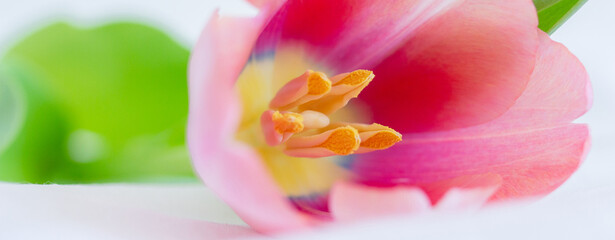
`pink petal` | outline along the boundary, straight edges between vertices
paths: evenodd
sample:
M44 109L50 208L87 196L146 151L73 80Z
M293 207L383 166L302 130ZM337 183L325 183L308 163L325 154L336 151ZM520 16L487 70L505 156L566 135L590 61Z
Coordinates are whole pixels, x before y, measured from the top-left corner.
M581 62L561 44L551 40L546 33L539 31L540 44L539 45L536 66L526 89L512 107L505 113L494 120L487 123L471 127L439 132L426 133L425 136L431 138L461 138L465 136L484 135L497 133L499 134L512 131L519 131L525 129L536 129L569 123L585 113L590 109L592 102L592 91L587 72Z
M195 168L202 180L228 204L232 207L243 220L256 230L262 232L278 232L301 228L309 224L309 219L301 213L297 211L283 195L275 184L257 156L252 150L242 146L230 146L220 152L210 152L199 158L195 157L194 161Z
M546 33L539 31L540 42L536 65L526 90L509 111L489 125L506 129L513 128L550 126L571 122L585 113L590 109L592 102L592 91L587 72L581 62L562 44L552 41Z
M531 1L505 1L477 0L468 1L425 24L411 35L404 47L390 56L373 68L376 78L362 94L360 98L369 105L373 113L374 121L387 125L401 132L420 132L451 129L481 124L500 116L510 108L526 87L534 67L538 40L536 31L537 21L535 9Z
M463 175L458 177L421 184L419 186L427 193L430 198L431 202L436 203L440 203L443 199L446 194L453 188L466 189L498 189L501 185L502 179L499 175L492 173L486 173L482 174L468 175Z
M502 179L499 175L491 173L476 175L466 175L451 179L427 184L422 186L434 203L436 203L436 209L449 211L452 210L476 210L489 200L502 184Z
M274 15L279 9L287 0L247 0L247 2L251 3L251 4L260 9L260 15L264 17L266 19L265 22L268 22ZM265 26L260 26L263 27Z
M392 185L403 184L418 185L431 183L461 176L491 173L499 175L502 179L502 185L493 198L498 199L540 195L549 193L565 181L578 167L589 148L589 131L586 125L569 124L557 127L499 133L468 135L464 137L459 136L451 138L430 137L426 134L404 135L405 140L389 150L355 156L354 162L348 167L357 174L358 180L371 185Z
M240 115L239 103L233 85L248 58L251 49L266 19L266 15L261 15L253 19L219 18L215 13L194 49L190 65L190 111L188 127L188 142L195 168L203 181L239 214L241 218L258 231L267 232L286 230L301 227L307 224L306 219L296 211L282 194L262 164L262 161L253 150L233 142Z
M397 48L407 37L411 33L425 22L457 4L458 0L374 0L370 1L356 0L315 0L305 1L293 0L287 2L273 18L260 37L256 50L257 54L268 54L281 47L298 46L312 57L311 61L328 69L335 69L337 73L346 72L354 70L361 65L385 57Z
M255 6L261 8L263 8L275 6L279 6L283 4L287 0L248 0L248 2L249 2Z
M422 164L422 168L433 167L437 164L457 165L461 162L480 162L476 159L485 159L484 166L477 165L466 168L455 168L449 176L460 175L457 171L489 172L493 170L478 170L470 168L489 168L489 164L510 165L513 172L525 172L520 176L511 175L505 178L505 186L497 193L496 198L542 194L549 192L558 186L574 171L589 147L589 136L578 127L566 126L576 134L562 134L562 138L553 150L546 144L542 149L549 154L534 151L534 157L527 153L513 157L527 161L540 158L545 163L537 162L534 170L529 165L519 170L520 163L488 162L489 158L496 159L503 157L498 155L516 155L517 148L510 148L499 154L488 154L483 151L500 151L502 147L496 149L486 146L469 146L480 151L468 156L468 160L463 160L463 152L454 153L459 150L450 146L471 145L483 139L487 140L490 136L498 138L525 132L532 132L539 128L544 128L568 123L587 111L591 104L591 89L586 72L581 63L563 46L550 40L546 34L539 32L540 42L536 67L526 90L513 106L503 115L491 122L473 127L450 131L405 135L406 139L413 138L407 148L416 148L408 158L412 159L415 154L425 155L422 161L429 161L429 154L439 146L443 149L449 149L447 153L431 155L435 158L455 158L453 162L437 160L431 164ZM445 193L441 191L436 192L427 190L433 202ZM437 173L426 179L414 178L414 182L429 181L446 174ZM531 143L519 142L520 150L535 148ZM560 154L572 154L567 162ZM385 177L382 173L379 180L371 180L382 183ZM422 150L417 143L430 145ZM535 177L545 174L544 178ZM415 165L408 167L418 169ZM477 153L482 157L476 158ZM548 165L551 160L553 165ZM502 160L507 160L505 156ZM407 173L402 175L412 175Z
M488 188L466 189L454 188L449 190L438 203L435 208L442 211L471 211L476 210L483 206L493 195L499 189L496 187L492 188Z
M389 188L370 187L365 185L348 182L338 182L331 191L330 203L329 204L333 216L336 220L345 221L353 221L368 218L411 213L419 213L431 209L430 201L427 196L420 188L401 186Z
M377 187L343 181L339 182L332 188L329 205L333 216L336 220L351 221L388 215L415 214L430 210L433 202L436 209L448 211L473 210L483 205L497 190L501 183L501 177L495 174L484 174L482 175L464 176L456 178L432 183L420 186Z

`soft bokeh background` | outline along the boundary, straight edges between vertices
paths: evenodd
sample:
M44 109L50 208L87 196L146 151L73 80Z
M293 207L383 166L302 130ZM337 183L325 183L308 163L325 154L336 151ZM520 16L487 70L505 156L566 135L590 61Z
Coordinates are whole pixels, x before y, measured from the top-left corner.
M187 92L186 69L191 45L198 36L201 27L215 6L223 1L186 1L169 4L164 2L114 1L83 2L77 1L35 1L19 2L13 1L2 3L0 30L0 126L0 181L35 183L153 182L196 182L185 146L185 125L187 117ZM254 11L246 3L225 1L226 9L237 9L244 13Z
M123 200L118 204L128 203L129 207L171 212L173 216L233 223L240 223L236 216L209 192L202 189L193 174L184 145L184 127L187 107L186 84L186 65L191 47L199 36L201 29L216 6L222 6L223 14L249 14L255 11L246 4L235 0L196 0L154 1L127 0L93 1L65 0L34 0L16 1L0 0L0 181L39 183L160 182L188 183L190 187L153 189L136 187L119 189L105 188L60 190L58 195L48 188L43 198L71 204L81 212L90 213L89 201L98 202ZM615 66L615 1L595 0L589 2L551 37L565 44L585 65L592 79L595 97L593 109L576 122L589 123L592 129L593 147L588 157L579 170L559 189L532 207L487 211L475 218L434 218L418 221L412 219L384 221L379 224L329 230L303 238L327 237L334 239L356 232L365 237L371 233L412 231L417 236L445 236L438 226L447 225L449 230L460 234L475 230L485 236L497 237L502 231L514 236L525 231L507 231L506 226L531 232L573 230L584 236L608 226L615 228L615 208L608 202L615 199ZM0 204L25 202L36 206L39 188L1 187ZM21 219L25 224L46 207L39 206ZM183 227L170 229L178 232L192 229L190 223ZM110 219L121 217L109 210L105 216ZM7 198L7 192L13 192L22 198ZM66 221L66 229L72 228L75 222ZM476 225L493 222L482 229ZM165 226L161 222L146 226ZM564 234L543 237L571 236ZM24 211L14 210L16 216ZM20 209L15 204L10 209Z

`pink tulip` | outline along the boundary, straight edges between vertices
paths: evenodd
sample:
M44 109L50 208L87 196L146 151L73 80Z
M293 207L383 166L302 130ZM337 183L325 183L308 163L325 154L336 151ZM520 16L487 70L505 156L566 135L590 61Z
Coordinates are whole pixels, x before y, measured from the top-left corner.
M260 232L277 232L318 225L338 220L342 221L389 214L405 214L434 209L456 209L474 207L503 200L545 195L561 185L577 168L589 149L589 133L587 125L570 123L591 107L591 89L586 71L576 57L537 28L537 17L532 1L450 0L336 0L252 0L262 11L254 18L213 17L205 29L193 52L190 68L190 109L188 140L195 167L202 180L233 208L244 221ZM341 118L351 122L380 123L368 129L364 125L348 124L349 142L316 145L326 139L335 139L329 129ZM368 69L358 90L342 89L339 84L356 69ZM377 133L388 134L386 146L379 148L366 143ZM310 128L319 129L323 135L300 136ZM313 112L274 111L297 108ZM346 101L360 93L360 97L346 105ZM314 80L320 87L307 86ZM349 96L341 101L333 97ZM332 95L336 90L343 95Z

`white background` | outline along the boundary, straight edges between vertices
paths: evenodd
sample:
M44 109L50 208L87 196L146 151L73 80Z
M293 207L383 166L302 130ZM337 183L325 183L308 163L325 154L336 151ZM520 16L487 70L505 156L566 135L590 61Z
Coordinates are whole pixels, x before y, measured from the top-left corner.
M589 156L577 173L557 191L530 207L504 206L490 209L472 217L462 216L391 219L380 222L330 229L313 234L336 239L342 235L351 240L361 236L369 240L386 232L393 238L404 236L420 239L453 236L460 238L488 237L493 238L533 237L548 238L595 237L615 240L615 123L615 16L615 1L605 0L591 0L574 16L551 37L565 44L585 65L591 77L594 89L594 107L589 113L577 121L589 123L592 130L593 146ZM158 26L172 35L188 48L196 41L202 27L215 7L221 5L223 14L253 14L255 10L240 1L226 0L184 0L164 1L114 0L106 1L60 0L0 0L0 56L14 43L34 28L58 19L71 20L87 25L94 25L111 19L140 21ZM150 187L134 186L117 190L110 186L102 188L55 187L43 191L61 198L68 192L74 195L89 195L105 202L117 201L116 205L127 204L131 206L144 205L149 210L156 210L173 216L194 219L217 220L221 222L239 223L239 219L210 193L197 186L182 186L179 191L173 187ZM83 228L75 221L59 221L54 227L54 221L36 222L36 210L15 203L13 195L31 198L35 205L39 193L43 190L33 186L24 188L0 184L0 212L9 208L16 214L24 213L13 221L0 213L0 239L7 236L49 236L47 231L26 231L28 226L35 229L44 224L50 229L70 230L75 239L81 234L104 233L105 226ZM73 204L84 214L96 214L91 211L98 204L88 200L69 198L65 204ZM154 234L156 230L173 232L188 231L182 228L158 228L143 236L168 236ZM126 229L132 237L139 236L139 229ZM200 239L199 232L183 237ZM107 213L109 219L123 215ZM130 192L129 197L121 196L118 192ZM312 234L298 238L313 239Z

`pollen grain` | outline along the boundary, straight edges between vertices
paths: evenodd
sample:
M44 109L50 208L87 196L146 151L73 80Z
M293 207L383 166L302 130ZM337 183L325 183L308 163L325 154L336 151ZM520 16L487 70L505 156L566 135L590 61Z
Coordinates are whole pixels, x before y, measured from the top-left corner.
M277 111L272 114L272 120L274 124L274 127L277 132L281 134L286 133L297 133L303 131L304 127L303 122L303 115L296 113L281 113Z
M348 126L344 127L341 127L333 131L329 137L319 146L327 149L339 155L347 155L352 153L358 149L360 145L361 141L358 131L352 127Z

